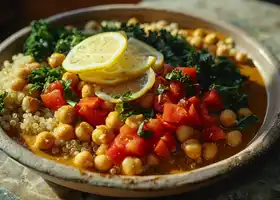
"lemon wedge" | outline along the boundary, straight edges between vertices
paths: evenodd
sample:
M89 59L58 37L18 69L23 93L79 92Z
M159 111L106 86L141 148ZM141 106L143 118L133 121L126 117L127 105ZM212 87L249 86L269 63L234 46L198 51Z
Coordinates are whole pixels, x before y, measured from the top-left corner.
M103 69L110 67L118 61L119 57L122 57L127 47L128 42L125 34L118 32L107 32L103 33L100 33L92 36L84 40L74 47L68 54L62 65L66 71L75 72L79 72L92 70Z
M154 70L150 68L140 77L136 79L125 82L124 83L112 86L104 85L96 85L95 88L95 94L100 98L106 101L109 101L113 103L117 103L123 101L131 101L141 97L142 96L150 90L153 86L155 82L155 75Z

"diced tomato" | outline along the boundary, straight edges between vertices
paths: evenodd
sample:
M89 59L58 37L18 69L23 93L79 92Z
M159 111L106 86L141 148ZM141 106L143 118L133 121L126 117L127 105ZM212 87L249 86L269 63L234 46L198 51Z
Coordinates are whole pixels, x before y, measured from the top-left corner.
M208 126L216 124L217 121L216 118L213 117L209 115L209 113L207 107L203 104L200 105L199 114L202 124L205 126Z
M145 155L147 151L151 148L144 138L140 137L137 133L137 129L130 128L129 126L125 125L121 127L119 135L116 137L113 144L117 146L119 148L125 149L126 154L129 155L136 156L140 156L140 157Z
M109 112L109 111L102 108L102 106L104 103L105 102L101 99L97 97L89 97L87 98L81 99L79 102L75 107L79 115L84 118L87 122L94 126L100 125L105 123L105 119Z
M114 164L121 164L121 163L125 158L125 157L129 156L126 153L124 148L118 148L117 146L113 145L108 149L108 150L106 154L107 154L107 156L111 159Z
M172 152L176 151L176 141L174 137L175 136L170 133L165 133L164 136L161 137L161 140L164 140L166 143L170 151Z
M170 90L170 92L173 98L176 99L177 102L180 98L182 98L186 95L186 91L183 83L178 81L172 81L169 86Z
M175 104L169 103L165 103L164 106L163 116L163 120L168 122L175 123L183 123L184 120L188 114L185 108L182 107Z
M167 131L175 132L177 127L176 124L170 123L163 120L162 115L158 114L156 115L157 117L157 119L159 119L164 127L168 130Z
M82 107L84 106L89 107L93 109L94 108L101 108L103 106L104 102L103 100L97 97L86 97L88 98L84 98L80 99L79 104L78 102L77 107Z
M211 90L205 94L203 98L203 102L207 107L208 109L215 110L219 110L223 109L224 106L223 105L222 100L220 96L216 90L214 89Z
M162 136L163 136L165 130L164 130L165 128L162 123L159 119L150 119L145 125L144 130L148 130L153 131L153 137L160 138Z
M217 126L213 125L215 126L211 126L206 128L202 130L202 138L206 141L215 141L225 139L225 134L223 130Z
M157 94L157 89L159 85L159 84L168 85L169 83L165 78L161 76L157 76L154 84L152 90L154 93L155 94Z
M167 143L163 140L161 138L155 146L154 151L156 154L157 155L162 158L165 159L170 159L170 153Z
M191 104L190 108L189 109L189 113L190 119L192 123L192 125L198 126L201 125L201 121L199 116L194 105L195 104Z
M48 85L48 86L44 91L44 93L50 93L52 91L57 89L58 90L63 94L64 90L62 83L59 81L54 81L54 82Z
M157 112L161 113L163 112L163 108L165 103L170 103L174 101L171 97L172 96L168 94L170 93L163 93L163 94L156 96L154 96L154 108Z
M197 80L196 68L182 67L176 67L176 70L178 70L182 71L182 75L188 75L190 79L191 79L194 84L195 82L196 84Z
M41 94L41 98L44 105L48 108L53 109L51 110L56 110L67 103L65 101L63 95L63 94L59 89L55 89L50 92Z
M196 109L200 109L199 108L200 101L198 97L194 96L192 98L191 96L188 100L189 103L193 104Z

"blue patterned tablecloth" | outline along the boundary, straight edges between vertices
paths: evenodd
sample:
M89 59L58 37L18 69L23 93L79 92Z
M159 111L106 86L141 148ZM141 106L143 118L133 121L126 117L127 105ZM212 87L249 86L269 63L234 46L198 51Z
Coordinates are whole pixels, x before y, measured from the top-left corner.
M254 37L265 45L280 59L280 8L274 5L252 0L152 0L145 0L140 4L148 4L157 7L159 6L167 8L172 8L187 12L190 11L207 16L224 20L237 26L247 31L250 35ZM162 200L174 199L195 200L280 200L280 141L262 157L235 175L211 186L192 193L160 198ZM94 200L123 199L121 198L115 198L103 197L80 192L59 186L44 180L39 176L23 166L15 162L0 151L0 200L13 200L17 199L28 200L57 200L61 199L72 200Z

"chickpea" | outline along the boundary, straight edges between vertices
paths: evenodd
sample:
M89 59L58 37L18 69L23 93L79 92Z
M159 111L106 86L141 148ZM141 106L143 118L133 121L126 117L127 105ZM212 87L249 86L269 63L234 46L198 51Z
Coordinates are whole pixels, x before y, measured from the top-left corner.
M67 80L71 81L71 86L75 87L76 86L78 85L79 81L79 80L78 76L74 73L70 72L67 72L63 74L62 79L63 80L67 81Z
M67 124L72 124L75 119L76 115L76 111L75 110L72 106L68 105L65 105L61 107L55 112L55 116L58 122L59 121L60 123Z
M178 29L178 23L173 22L169 24L169 26L172 30L177 29Z
M183 38L187 38L189 34L188 30L182 29L180 30L179 30L178 34L182 36Z
M90 142L91 138L91 135L93 131L93 128L89 123L85 122L80 122L80 123L76 125L75 130L75 134L77 138L81 141L86 141Z
M229 51L229 56L231 57L235 57L237 53L237 50L235 48L231 48Z
M226 46L225 42L223 40L219 40L216 45L217 46Z
M147 163L149 166L153 166L154 167L159 165L160 161L160 160L156 155L151 153L151 155L150 153L147 157Z
M233 38L229 37L227 38L226 38L224 42L225 42L225 44L232 46L233 46L234 42Z
M41 66L39 63L35 62L27 64L25 66L30 69L32 70L39 69Z
M207 45L215 44L217 41L217 34L215 33L209 33L209 35L208 33L204 39L204 43L209 44Z
M219 45L216 51L216 55L219 56L228 56L229 54L229 50L225 45L221 45L220 47Z
M98 148L95 153L97 154L95 155L105 155L109 147L107 144L101 144Z
M18 79L13 80L11 85L11 89L15 91L21 91L27 83L27 81L21 78L16 78Z
M108 171L112 166L113 164L111 160L109 159L107 155L100 155L96 156L94 160L96 169L97 169L104 172Z
M189 139L191 139L194 135L195 133L193 128L189 126L183 125L179 126L176 130L176 135L178 140L182 143Z
M67 140L67 141L75 138L74 128L70 125L66 124L59 124L54 130L54 134L57 139L63 140Z
M26 67L23 67L19 69L17 73L17 77L19 78L26 79L29 74L31 74L32 70L30 68Z
M143 166L142 162L139 158L133 157L126 157L123 161L121 165L122 169L122 172L126 175L137 175L141 174L143 170Z
M85 81L80 81L78 84L77 90L78 89L80 91L81 91L84 85L87 84Z
M201 157L202 151L202 146L198 141L194 139L189 139L191 140L188 140L182 144L182 147L186 155L190 158L195 160Z
M94 159L91 153L87 151L83 151L79 153L75 156L74 160L74 164L79 167L82 168L90 168L94 167Z
M206 160L211 160L215 158L218 152L218 148L216 144L214 143L207 143L203 144L203 158Z
M100 27L99 23L93 20L88 21L85 25L85 29L88 30L96 29L100 28Z
M62 65L63 62L65 58L65 55L60 53L53 53L48 59L48 64L53 68L55 68L61 65Z
M49 132L45 131L44 131L40 133L36 136L35 144L34 142L34 147L38 149L45 150L50 149L55 146L55 139L54 135Z
M107 117L105 121L106 126L109 128L115 129L119 129L123 124L123 122L118 112L116 111L112 111L114 112L110 112Z
M35 98L39 97L40 93L39 90L32 91L32 93L30 93L30 89L32 88L33 84L29 84L25 85L22 91L25 95L30 96L34 98Z
M92 138L93 142L94 142L98 145L105 144L109 144L115 137L114 133L113 133L112 129L109 128L104 125L99 125L101 126L97 126L95 130L92 133Z
M23 99L22 104L22 109L26 112L34 113L35 112L38 110L40 104L39 100L38 100L35 98L29 96L25 96Z
M144 116L141 114L137 115L132 115L128 117L125 121L125 124L129 126L131 128L138 128L140 124L141 124L144 119Z
M163 20L161 20L156 23L157 29L161 29L167 26L168 25L167 21Z
M202 38L198 37L194 37L190 40L190 44L196 47L197 48L201 48L203 43Z
M240 63L246 63L248 61L248 57L247 54L246 54L242 52L237 52L235 56L235 60Z
M190 43L193 37L192 36L188 36L186 39L187 42Z
M227 109L225 110L223 110L220 115L220 122L223 126L228 127L234 126L237 122L237 118L236 114L231 110Z
M139 23L140 22L136 19L138 18L132 17L134 18L130 18L127 23L129 25L131 25Z
M140 102L141 107L146 108L151 108L153 106L153 102L154 96L152 93L147 93L141 98L139 104Z
M203 29L199 28L197 29L195 29L192 34L194 37L203 37L205 35L205 31Z
M252 114L252 111L248 108L241 108L238 110L238 114L240 117L244 117L248 116Z
M93 86L89 84L85 84L82 88L81 94L82 92L82 98L91 97L91 96L95 96L95 94Z
M237 131L232 131L227 133L226 138L227 144L232 147L236 147L240 145L242 142L242 136L241 132L236 130Z

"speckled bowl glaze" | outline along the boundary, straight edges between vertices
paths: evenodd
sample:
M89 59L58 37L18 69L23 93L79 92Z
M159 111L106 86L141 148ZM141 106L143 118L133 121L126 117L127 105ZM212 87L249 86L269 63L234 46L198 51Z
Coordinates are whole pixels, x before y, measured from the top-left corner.
M45 178L60 185L87 192L109 196L136 197L169 195L186 192L212 183L240 168L259 155L267 149L278 138L280 102L280 78L278 70L279 65L276 59L263 47L256 41L237 28L219 21L212 20L197 16L193 14L133 5L110 5L82 9L68 12L53 16L47 19L51 23L58 25L68 25L66 24L80 25L91 19L100 20L126 20L133 16L144 22L156 21L164 19L171 22L177 22L181 27L190 28L202 27L215 30L226 34L234 38L239 47L244 49L248 52L255 62L265 81L268 95L268 105L264 123L252 141L247 146L244 150L233 156L224 160L196 170L179 174L151 176L131 176L107 175L91 172L82 172L70 166L66 166L37 156L8 137L2 129L0 132L0 148L13 159L35 171ZM21 52L23 42L30 31L30 27L26 27L11 36L0 45L0 62L11 58L13 54Z

